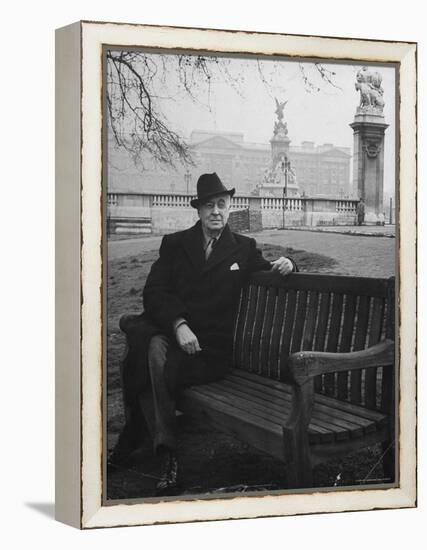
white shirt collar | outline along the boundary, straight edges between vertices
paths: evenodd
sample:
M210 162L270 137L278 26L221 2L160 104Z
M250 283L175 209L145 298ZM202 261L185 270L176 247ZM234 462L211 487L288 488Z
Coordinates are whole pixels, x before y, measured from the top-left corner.
M202 226L202 230L204 245L204 249L206 249L210 241L213 237L210 236L206 234ZM221 231L215 238L217 240L221 237L224 227Z

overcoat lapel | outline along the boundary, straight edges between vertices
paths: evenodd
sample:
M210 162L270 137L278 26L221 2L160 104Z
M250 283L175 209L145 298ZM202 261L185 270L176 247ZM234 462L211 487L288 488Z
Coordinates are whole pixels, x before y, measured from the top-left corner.
M184 232L183 236L182 243L183 248L190 260L196 270L201 272L205 266L205 256L203 248L203 236L201 226L199 221L192 227Z
M226 259L234 253L239 247L228 225L226 225L222 233L220 238L204 266L204 270L207 271L211 269Z
M183 234L182 244L183 248L194 267L197 271L208 271L226 259L236 251L239 247L228 225L226 225L216 245L206 262L203 244L203 235L200 222L198 222Z

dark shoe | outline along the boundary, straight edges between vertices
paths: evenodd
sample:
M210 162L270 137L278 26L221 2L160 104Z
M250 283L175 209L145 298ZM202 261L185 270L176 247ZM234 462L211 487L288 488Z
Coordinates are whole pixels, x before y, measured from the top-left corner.
M156 494L163 494L167 492L173 491L177 487L177 483L178 465L176 455L171 451L166 451L161 454L160 478L156 486Z

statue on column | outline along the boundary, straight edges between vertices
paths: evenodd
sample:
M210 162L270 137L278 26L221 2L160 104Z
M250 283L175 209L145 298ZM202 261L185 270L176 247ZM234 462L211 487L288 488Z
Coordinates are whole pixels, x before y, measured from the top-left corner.
M384 91L381 85L383 79L378 71L372 71L366 67L364 67L357 72L355 87L360 93L360 103L358 108L358 112L363 113L368 111L383 115L384 103L383 95Z
M267 196L278 196L282 197L285 192L291 197L299 196L298 184L295 171L290 165L289 156L289 145L291 141L288 136L288 129L287 124L284 120L284 109L289 100L281 101L274 97L276 106L275 113L277 117L274 122L273 135L270 140L271 148L271 159L260 177L259 192Z
M280 121L282 121L284 108L288 102L288 100L283 102L279 102L277 98L275 98L276 106L276 108L275 113L276 113L279 120Z
M384 113L384 91L382 85L382 75L376 70L366 66L359 69L356 74L355 88L360 94L360 100L356 110L354 120L350 125L354 132L353 161L353 194L358 197L363 197L364 204L359 202L358 215L365 211L364 223L380 223L383 214L384 204L383 190L384 182L384 143L385 131L388 126L385 122Z
M277 119L274 124L274 132L273 130L274 137L279 139L287 136L288 132L287 123L282 121L284 116L283 113L285 107L289 100L283 102L279 102L275 97L276 107L275 113L277 114Z

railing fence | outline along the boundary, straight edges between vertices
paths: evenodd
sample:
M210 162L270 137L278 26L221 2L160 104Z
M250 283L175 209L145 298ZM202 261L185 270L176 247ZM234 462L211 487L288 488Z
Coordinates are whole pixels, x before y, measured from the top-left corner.
M347 224L353 223L356 210L357 200L337 198L311 197L270 197L248 196L234 196L231 200L231 210L235 212L246 210L252 214L248 217L254 225L257 218L257 225L261 228L281 228L285 226L305 226ZM119 229L124 231L127 225L134 227L137 223L147 231L158 232L187 227L197 219L197 213L191 206L191 200L196 197L187 194L141 193L123 193L113 192L107 194L107 216L109 223L113 221L112 228L117 221Z

